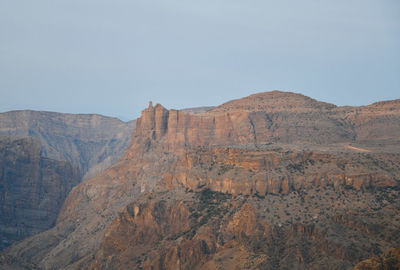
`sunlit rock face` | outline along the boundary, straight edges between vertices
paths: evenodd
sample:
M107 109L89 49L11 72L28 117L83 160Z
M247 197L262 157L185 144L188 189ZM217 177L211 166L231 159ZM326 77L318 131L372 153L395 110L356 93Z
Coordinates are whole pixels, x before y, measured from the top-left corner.
M327 269L346 269L373 255L377 255L399 243L399 206L400 153L399 149L400 107L397 101L381 103L363 107L338 107L296 94L275 91L255 95L195 114L174 110L151 104L142 113L131 136L131 143L124 155L114 166L75 187L65 201L55 228L15 245L4 254L1 262L8 267L31 265L45 269L292 269L320 269L322 264ZM373 114L386 121L373 120Z

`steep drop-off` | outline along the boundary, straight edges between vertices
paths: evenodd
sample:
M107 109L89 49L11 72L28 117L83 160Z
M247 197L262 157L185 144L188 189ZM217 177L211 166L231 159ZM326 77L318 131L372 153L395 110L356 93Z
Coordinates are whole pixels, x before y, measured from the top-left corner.
M81 176L79 170L69 162L65 161L58 161L47 158L41 156L41 146L38 139L7 136L0 136L0 250L19 240L51 228L55 223L60 209L66 197L73 186L77 185L80 181Z
M399 200L400 158L400 101L378 103L362 107L340 107L316 101L298 94L274 91L255 95L225 104L202 113L193 114L151 105L143 111L131 136L131 144L123 156L114 166L75 187L67 198L54 228L15 245L1 255L0 262L4 268L80 269L320 269L322 264L328 269L345 269L353 267L356 263L396 246L400 241L400 204Z
M123 154L129 143L130 135L135 125L135 121L123 122L116 118L108 117L100 115L88 114L67 114L51 112L35 111L26 110L22 111L13 111L0 114L0 134L4 135L23 136L31 136L40 139L42 146L42 151L44 156L56 160L66 160L71 162L80 168L85 179L105 169L117 161Z

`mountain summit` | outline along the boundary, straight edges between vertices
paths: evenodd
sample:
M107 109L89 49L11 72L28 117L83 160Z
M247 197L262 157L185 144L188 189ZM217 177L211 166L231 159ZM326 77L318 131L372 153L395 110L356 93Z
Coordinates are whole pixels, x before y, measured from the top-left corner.
M209 113L238 111L267 111L269 112L290 110L294 111L311 110L327 110L335 108L335 105L318 101L300 94L275 90L275 91L254 94L247 97L227 102L211 110Z

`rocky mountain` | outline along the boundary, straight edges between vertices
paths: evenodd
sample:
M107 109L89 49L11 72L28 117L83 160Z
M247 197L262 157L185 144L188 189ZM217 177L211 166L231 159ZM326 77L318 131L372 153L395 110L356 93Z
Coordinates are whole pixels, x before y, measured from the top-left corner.
M58 161L41 156L41 147L39 139L8 136L0 136L0 246L0 250L8 246L12 243L51 228L55 223L60 209L71 188L80 182L81 176L80 171L68 161Z
M339 107L293 93L274 91L254 95L197 113L168 110L158 104L143 110L131 137L131 143L124 155L115 165L73 188L63 206L55 227L12 246L0 255L0 265L5 269L319 269L350 269L361 261L398 246L400 242L400 202L399 198L400 172L400 100L382 102L360 107Z
M40 139L42 146L42 151L44 156L56 160L67 160L78 166L85 178L87 178L105 169L118 160L123 154L129 143L130 134L135 126L135 121L123 122L115 118L92 114L67 114L50 112L25 110L23 111L15 111L0 113L0 135L25 136L31 136Z
M48 229L54 225L64 200L72 187L79 183L83 176L87 178L105 169L119 159L128 145L131 132L135 125L135 121L126 123L114 118L97 115L80 115L33 111L13 111L0 114L1 155L0 164L2 168L0 192L2 195L0 199L1 216L0 241L0 250L14 242Z

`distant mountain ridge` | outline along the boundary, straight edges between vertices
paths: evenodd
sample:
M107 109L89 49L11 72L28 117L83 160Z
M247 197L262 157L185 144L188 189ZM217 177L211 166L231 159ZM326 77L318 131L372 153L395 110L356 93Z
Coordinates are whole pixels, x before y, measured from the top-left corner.
M45 156L57 160L67 160L79 167L85 178L98 173L117 161L122 156L124 151L129 144L130 135L135 125L135 121L124 122L116 118L93 114L69 114L53 112L24 110L0 113L0 135L25 136L29 136L37 138L41 141L43 154Z
M82 176L86 178L102 171L117 161L122 155L129 143L131 133L135 125L135 121L123 122L118 119L94 114L67 114L52 112L23 110L0 113L0 219L0 250L14 242L48 229L54 225L62 205L70 190L82 180Z

